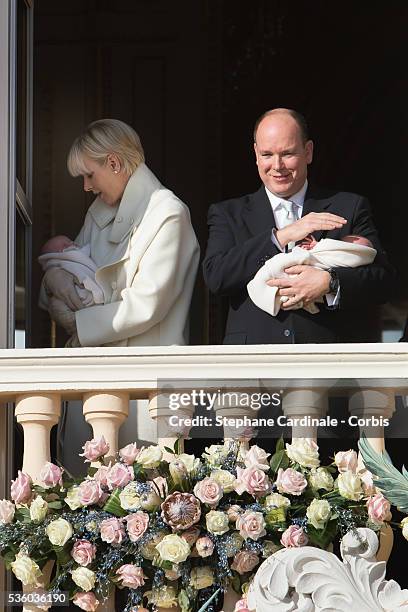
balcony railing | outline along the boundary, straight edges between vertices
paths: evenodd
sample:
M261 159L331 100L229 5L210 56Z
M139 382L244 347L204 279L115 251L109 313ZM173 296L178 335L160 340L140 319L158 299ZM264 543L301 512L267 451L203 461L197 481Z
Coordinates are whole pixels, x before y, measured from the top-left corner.
M348 396L349 410L356 418L372 416L390 418L395 410L395 395L408 395L408 351L405 345L393 344L354 345L306 345L212 346L117 348L0 350L0 401L14 403L16 417L24 431L24 449L23 470L36 480L44 463L50 460L50 431L60 418L62 400L82 400L84 418L92 426L95 437L103 434L109 443L113 455L118 451L118 430L128 417L129 400L134 399L148 400L150 417L159 424L171 414L167 394L162 392L162 381L173 390L191 390L200 381L201 386L214 388L214 381L224 381L227 388L235 391L248 389L248 381L275 383L282 392L282 407L285 417L324 417L329 396ZM384 449L384 431L381 425L369 431L371 443L378 450ZM231 416L248 414L253 417L252 410L236 406L227 408L217 405L216 410ZM316 437L316 427L293 428L292 436ZM170 442L159 426L159 446L168 446ZM193 407L185 406L184 412L192 415ZM388 557L389 548L381 555ZM226 437L232 434L225 430Z

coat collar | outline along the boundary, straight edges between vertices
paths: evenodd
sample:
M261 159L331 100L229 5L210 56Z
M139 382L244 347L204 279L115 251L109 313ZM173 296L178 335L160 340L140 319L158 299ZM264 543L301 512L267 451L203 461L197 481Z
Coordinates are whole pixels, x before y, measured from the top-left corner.
M99 197L94 201L89 210L92 217L99 228L103 229L113 221L109 237L109 242L120 243L129 232L140 223L145 213L153 192L160 188L161 183L143 162L130 177L118 207L112 207L107 205Z

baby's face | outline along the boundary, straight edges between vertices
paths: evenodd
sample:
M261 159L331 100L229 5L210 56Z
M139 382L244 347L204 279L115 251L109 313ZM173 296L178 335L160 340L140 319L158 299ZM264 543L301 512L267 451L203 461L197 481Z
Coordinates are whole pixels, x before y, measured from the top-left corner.
M66 249L77 245L68 237L63 235L59 235L50 239L44 246L42 250L43 253L62 252Z
M367 246L373 248L373 245L370 240L362 236L356 235L349 235L342 238L342 241L347 242L354 244L359 244L365 246Z

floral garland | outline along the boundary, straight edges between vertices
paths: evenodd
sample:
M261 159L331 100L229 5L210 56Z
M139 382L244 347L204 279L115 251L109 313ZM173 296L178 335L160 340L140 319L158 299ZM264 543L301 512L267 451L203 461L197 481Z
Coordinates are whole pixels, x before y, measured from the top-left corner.
M109 447L103 437L86 442L83 455L92 464L85 479L74 479L56 465L48 462L42 470L37 485L21 470L11 485L11 501L0 500L0 551L7 566L23 584L38 589L44 565L50 559L55 560L55 571L47 592L55 594L66 592L78 608L93 612L106 599L112 586L128 590L124 612L144 612L162 607L179 607L184 612L215 612L226 589L231 587L242 596L235 609L244 612L247 608L245 595L252 577L263 560L280 548L310 545L326 548L337 537L358 526L368 526L377 530L389 518L389 502L373 489L367 471L358 473L356 451L338 452L331 465L321 468L317 444L310 439L296 439L291 444L278 440L274 456L255 445L246 450L236 441L208 446L200 458L174 450L167 449L170 459L165 460L159 446L138 449L134 442L121 449L114 464L103 462Z

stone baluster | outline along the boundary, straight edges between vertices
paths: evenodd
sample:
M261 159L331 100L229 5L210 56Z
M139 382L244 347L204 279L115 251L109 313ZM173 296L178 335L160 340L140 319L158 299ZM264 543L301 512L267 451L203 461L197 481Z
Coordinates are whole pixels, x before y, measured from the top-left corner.
M41 470L45 463L50 461L50 432L53 426L57 424L60 416L60 411L61 397L57 394L43 394L39 395L29 394L17 395L15 413L17 420L22 426L24 434L24 450L22 471L30 475L33 481L37 481Z
M395 394L394 390L386 388L371 389L364 388L350 393L349 406L350 415L358 419L360 434L360 438L364 432L370 444L376 451L380 453L385 450L384 427L383 420L391 418L395 408ZM394 537L391 527L387 525L382 528L380 538L380 545L376 556L378 561L387 561L391 553L393 545ZM364 471L365 467L360 454L359 457L359 470Z
M286 419L295 420L299 423L292 425L292 439L299 438L308 438L317 441L317 425L308 424L307 416L313 419L318 419L322 418L326 415L328 407L328 399L327 390L322 388L317 388L311 389L304 388L290 390L285 393L282 399L282 409ZM301 424L301 419L304 419L305 425Z
M194 412L194 407L191 405L181 406L174 410L170 406L170 395L176 392L174 389L170 392L152 392L149 396L149 413L151 418L155 421L157 429L157 443L163 451L163 457L168 460L173 456L165 450L166 447L173 449L176 441L179 440L179 451L181 454L184 450L184 439L188 437L188 434L191 427L191 422ZM186 391L181 391L177 390L178 393L189 393Z
M119 392L111 391L106 393L85 393L83 399L83 413L86 421L92 426L94 438L98 438L103 435L105 439L109 444L110 450L107 460L114 460L115 456L118 451L118 436L120 427L127 417L129 409L129 394L125 392Z
M49 394L33 395L25 394L17 396L15 412L17 420L22 426L24 434L24 450L22 471L31 476L34 482L38 482L40 473L45 463L50 461L50 434L52 427L58 423L61 410L61 397L57 394ZM52 571L53 562L49 562L44 566L41 580L42 587L47 585ZM23 607L23 612L36 610L40 612L41 608L32 605ZM33 589L29 587L23 587L23 593L29 593Z

